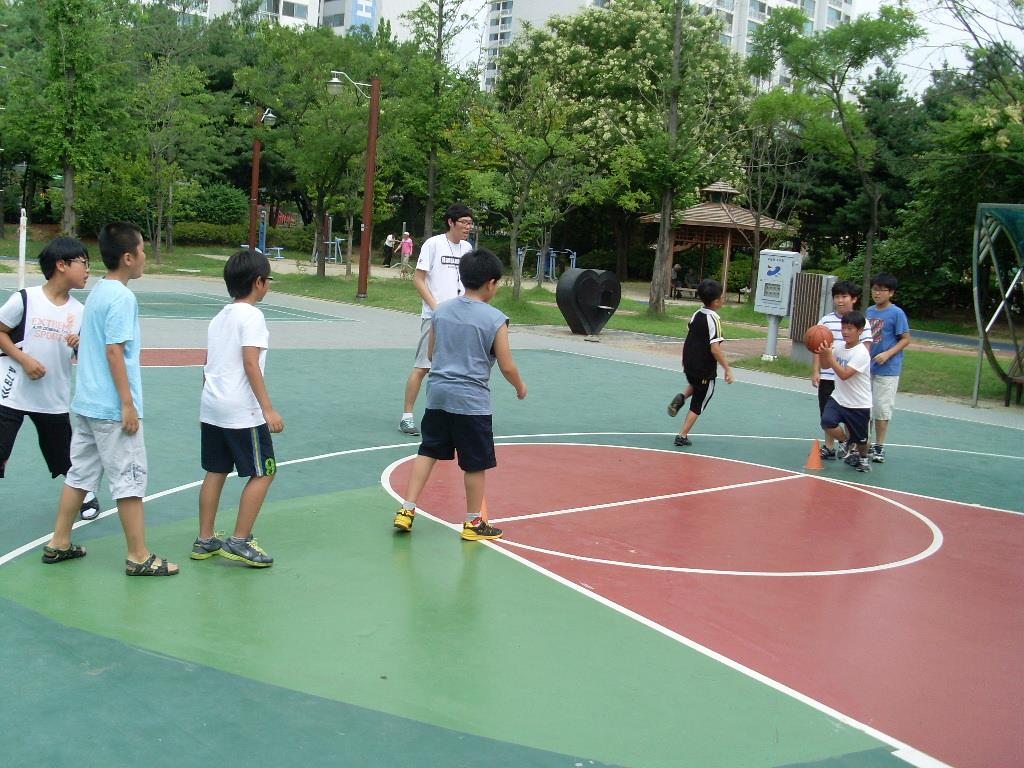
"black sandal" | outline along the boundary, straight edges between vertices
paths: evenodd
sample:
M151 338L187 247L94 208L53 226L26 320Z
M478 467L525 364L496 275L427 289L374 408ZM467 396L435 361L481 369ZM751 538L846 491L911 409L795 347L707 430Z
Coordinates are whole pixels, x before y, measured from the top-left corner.
M151 554L144 563L139 563L126 559L126 564L125 573L129 576L171 576L176 575L179 571L169 571L167 561L161 558L161 562L159 566L155 566L154 562L157 558L156 554Z
M86 556L86 550L82 547L71 543L67 549L61 550L48 546L44 546L44 550L41 558L43 563L50 564Z

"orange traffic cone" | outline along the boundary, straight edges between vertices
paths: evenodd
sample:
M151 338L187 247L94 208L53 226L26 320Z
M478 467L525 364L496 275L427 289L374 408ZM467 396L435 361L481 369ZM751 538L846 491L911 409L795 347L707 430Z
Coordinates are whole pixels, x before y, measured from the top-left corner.
M821 470L823 467L820 452L820 447L819 440L815 439L810 450L804 469L811 470Z

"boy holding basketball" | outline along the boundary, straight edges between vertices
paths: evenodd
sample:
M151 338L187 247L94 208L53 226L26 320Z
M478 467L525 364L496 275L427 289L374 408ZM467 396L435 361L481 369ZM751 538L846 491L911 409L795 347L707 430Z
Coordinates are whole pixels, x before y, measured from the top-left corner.
M201 433L201 464L206 473L199 495L199 537L195 540L190 558L201 560L217 555L257 568L272 567L274 559L261 548L252 534L254 524L277 470L271 434L283 432L284 421L272 406L263 375L270 334L263 314L256 306L269 292L271 278L268 258L258 251L239 250L228 259L224 269L224 278L228 293L235 300L223 308L211 322L208 331L208 351L200 409ZM215 520L223 488L229 473L235 468L239 477L249 477L240 498L233 535L222 539L214 533Z
M871 447L871 461L878 463L885 462L885 441L894 406L902 366L904 349L910 344L911 338L908 320L902 309L892 303L898 283L896 277L889 273L880 273L872 279L871 293L874 305L866 310L873 341L872 348L871 384L873 401L871 416L874 422L874 442Z
M720 282L706 278L698 285L697 294L704 306L691 317L682 353L682 364L688 384L684 391L673 398L667 409L668 415L674 418L688 397L690 401L690 407L682 427L674 440L674 446L692 446L688 434L712 398L719 365L723 368L726 383L731 384L733 380L732 370L721 350L723 340L721 321L716 311L724 304L724 291Z
M830 439L842 441L848 436L849 451L843 461L861 472L867 472L871 469L868 454L868 428L872 402L871 384L869 373L871 362L870 353L860 339L866 324L864 313L853 310L843 315L841 322L842 339L831 344L824 343L817 351L823 365L833 370L836 377L834 390L827 402L821 417L821 427ZM840 424L846 427L845 435Z
M177 566L152 554L146 546L143 499L146 494L148 470L143 431L143 403L140 359L141 343L138 303L127 282L143 275L146 258L142 234L136 226L126 221L106 225L99 234L99 249L108 274L92 288L83 311L76 388L71 404L73 433L70 451L71 461L60 500L53 536L43 550L42 562L51 564L86 556L86 549L71 542L71 531L87 491L95 492L104 473L108 476L111 495L115 500L127 545L126 576L170 576L178 573Z
M861 295L861 288L850 280L839 280L833 284L831 292L835 309L821 318L818 324L827 328L832 332L834 342L839 342L843 340L841 325L843 316L857 308ZM818 355L813 355L811 383L818 391L819 419L823 413L826 405L835 388L835 373L828 367L822 367ZM833 438L826 433L820 452L821 459L835 460L837 456ZM871 331L865 327L860 336L860 341L870 352L871 344ZM846 443L845 439L839 443Z
M502 272L501 263L493 253L481 248L463 255L459 264L459 276L466 293L440 304L434 309L428 343L429 368L427 406L421 425L422 439L413 467L405 499L394 520L394 527L405 532L411 531L415 516L415 504L437 460L451 460L457 453L459 466L463 470L467 510L460 537L467 541L498 539L503 531L489 525L484 504L486 471L496 466L493 436L489 380L491 370L496 361L503 376L515 389L519 400L526 398L527 390L512 358L508 337L508 317L489 304L497 293Z

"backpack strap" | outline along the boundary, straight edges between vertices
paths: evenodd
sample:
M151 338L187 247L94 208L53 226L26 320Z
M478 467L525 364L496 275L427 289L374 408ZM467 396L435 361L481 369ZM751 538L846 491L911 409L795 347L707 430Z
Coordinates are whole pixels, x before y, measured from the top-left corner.
M24 288L18 291L22 299L23 311L22 317L19 323L11 329L10 334L11 340L20 347L24 339L27 315L27 289ZM7 356L4 352L0 351L0 357Z

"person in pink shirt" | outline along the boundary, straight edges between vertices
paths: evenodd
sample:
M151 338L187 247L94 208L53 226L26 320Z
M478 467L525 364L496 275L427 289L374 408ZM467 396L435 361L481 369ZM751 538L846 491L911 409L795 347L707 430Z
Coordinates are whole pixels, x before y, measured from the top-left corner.
M409 264L408 263L413 251L414 244L409 232L405 231L403 234L400 245L401 263L403 267Z

